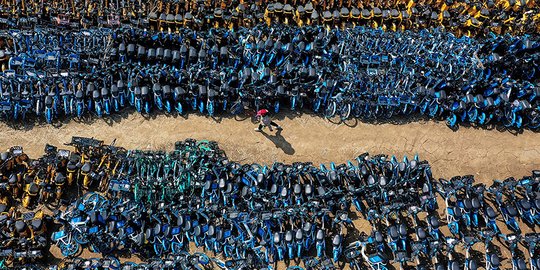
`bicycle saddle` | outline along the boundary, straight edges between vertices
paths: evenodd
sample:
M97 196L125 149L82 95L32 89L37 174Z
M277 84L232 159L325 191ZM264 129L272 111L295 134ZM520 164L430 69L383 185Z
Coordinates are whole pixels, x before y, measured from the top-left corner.
M192 224L191 220L186 220L184 223L184 225L183 230L186 231L190 231L192 228Z
M232 192L233 188L233 187L232 183L227 183L226 186L225 190L223 192L227 194Z
M145 238L150 241L152 241L154 237L154 229L150 228L147 228L145 234Z
M204 47L200 47L202 48L198 51L197 56L198 57L200 61L203 61L206 57L207 59L207 52L205 48ZM191 54L191 50L190 53L190 57L192 57Z
M309 233L312 229L312 225L313 227L312 223L308 222L307 222L303 224L303 228L301 229L303 229L305 233Z
M257 176L256 180L256 184L261 184L264 179L264 174L260 173L258 173Z
M439 226L439 219L435 216L429 216L428 221L431 227L436 228L440 227Z
M463 213L461 208L457 206L453 206L455 207L452 207L454 214L454 216L458 219L460 219L462 217Z
M293 192L297 195L298 195L302 192L302 188L300 184L296 183L298 184L295 184L293 188Z
M101 92L97 90L94 90L92 93L92 95L93 99L97 99L101 97Z
M391 18L396 19L398 19L400 14L400 12L396 9L392 9L391 8L390 13Z
M179 61L181 57L181 52L177 50L173 50L171 55L170 58L173 63L175 63ZM170 54L170 49L169 52ZM167 57L169 57L168 55ZM184 45L183 46L184 48Z
M149 95L148 94L149 90L148 86L144 86L140 88L141 92L140 94L143 96Z
M8 182L11 186L12 185L17 183L17 178L16 174L11 174L8 180Z
M388 234L392 240L396 240L399 237L398 230L397 226L393 225L388 228Z
M198 54L197 49L196 51L195 47L191 46L189 48L188 57L191 59L193 59L197 58ZM181 49L182 51L182 48Z
M104 87L102 88L101 89L101 95L103 96L107 96L109 95L109 91L108 88Z
M534 203L535 207L537 210L540 209L540 198L538 198L534 200Z
M146 56L148 60L152 60L156 58L156 50L153 48L151 48L147 50Z
M460 270L460 267L458 262L453 260L448 262L448 270Z
M400 172L404 172L406 169L407 164L404 162L400 162L398 166Z
M144 55L146 55L146 48L144 46L140 45L138 45L137 52L138 56L140 57Z
M527 199L524 198L519 201L518 202L521 207L522 208L526 211L529 211L531 208L532 207L530 203Z
M127 49L127 53L131 55L135 54L135 44L131 43L129 45L128 43Z
M364 19L368 19L370 18L372 13L371 12L371 11L365 8L363 9L362 9L361 13L361 17Z
M390 18L391 14L390 16L390 10L385 9L383 10L382 11L382 18L385 19L386 19Z
M288 189L286 187L282 187L280 194L282 197L287 197L288 195Z
M199 225L195 227L194 228L193 233L195 236L199 236L201 233L201 226Z
M32 229L34 232L35 233L41 230L42 228L43 223L42 219L34 219L32 220L30 225Z
M157 55L159 57L165 61L169 61L172 60L172 51L169 49L158 48Z
M341 10L340 8L339 14L340 16L345 18L349 16L350 14L350 12L348 8L346 7L341 7Z
M373 175L369 175L367 179L367 184L368 186L372 186L376 184L376 181ZM364 175L368 173L366 167L363 167L362 174L364 174Z
M399 224L399 232L400 236L405 237L406 237L408 233L407 234L407 229L405 224Z
M495 211L491 206L487 206L486 211L485 211L487 216L488 216L489 219L493 219L496 218L497 215Z
M341 242L342 239L340 235L335 235L333 239L332 243L334 246L338 246L342 243Z
M174 88L174 93L176 97L186 94L185 88L184 90L182 87L178 86Z
M336 172L332 170L332 171L329 172L329 177L332 182L335 182L338 178L338 176Z
M469 198L465 198L463 201L463 205L465 210L468 211L470 211L472 208L472 203L470 199Z
M274 195L277 194L278 186L276 184L272 184L272 185L269 192Z
M318 196L322 196L321 197L326 195L326 189L325 191L324 187L320 186L316 188L318 189L317 190Z
M152 91L155 92L160 92L162 88L160 87L162 86L158 83L154 83L152 87Z
M177 24L182 23L183 19L183 16L181 14L177 14L174 16L174 20Z
M332 17L336 22L339 21L339 20L341 16L339 11L335 10L332 13ZM344 17L349 15L349 13L348 11Z
M380 176L379 179L379 184L381 187L385 187L388 183L388 180L386 176Z
M85 162L81 168L81 171L85 173L86 173L90 172L91 166L90 162Z
M425 229L422 227L417 227L416 231L417 237L418 235L419 240L423 240L427 237Z
M525 270L527 269L527 265L523 259L522 258L518 258L517 261L517 269L515 270Z
M291 231L287 231L285 235L285 241L287 242L291 242L293 239L293 232Z
M506 208L508 215L512 217L516 217L518 214L517 210L514 206L510 205L507 205L507 208Z
M66 177L60 172L58 173L57 174L55 178L55 184L58 185L63 185L65 183L66 179Z
M500 265L500 261L499 257L495 254L494 253L489 255L489 260L492 266L494 267L498 267Z
M310 15L311 20L316 21L320 18L319 14L317 10L312 10L314 9L308 10L307 8L307 4L306 6L306 11L308 14L311 13L311 17Z
M273 242L276 244L280 243L281 239L281 235L277 232L275 232L273 238Z
M119 92L118 88L116 84L112 84L111 87L111 91L110 89L111 94L113 97L117 97L118 96L118 92Z
M248 186L244 186L242 189L241 194L242 197L246 198L251 192L251 191Z
M373 15L376 17L381 17L382 15L382 11L379 7L375 7L373 10Z
M15 221L15 229L17 233L21 233L25 231L27 229L27 225L24 221L20 220L16 220L18 221Z
M173 23L175 20L175 15L171 14L167 14L164 19L167 23ZM161 17L159 18L163 20ZM165 14L160 15L162 16Z
M317 231L316 238L319 241L324 240L324 231L320 229Z
M471 201L472 207L472 208L476 210L480 209L481 205L479 200L478 197L473 197Z
M374 239L376 243L382 243L384 242L384 238L381 232L379 231L375 231L374 234Z

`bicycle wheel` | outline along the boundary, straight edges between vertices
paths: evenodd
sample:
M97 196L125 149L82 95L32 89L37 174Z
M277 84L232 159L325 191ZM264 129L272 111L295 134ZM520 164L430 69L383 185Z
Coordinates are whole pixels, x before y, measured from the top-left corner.
M330 118L334 116L336 113L336 105L335 101L331 101L326 107L325 110L325 114L324 114L326 118Z
M193 256L196 256L199 263L201 263L203 265L208 265L210 263L210 259L207 255L203 253L197 252L198 253L194 253Z
M69 257L74 255L77 254L81 247L81 245L77 243L70 243L68 246L62 243L58 246L61 250L62 255L65 257Z
M236 115L240 114L243 110L243 106L241 101L237 101L233 103L229 111L231 114Z
M347 103L347 104L342 105L340 109L340 114L341 120L346 120L350 117L351 111L351 104Z
M176 242L172 241L174 242L171 242L171 248L172 254L179 255L183 250L184 252L183 248L183 245L180 243Z
M153 244L155 255L159 257L163 254L164 251L164 247L163 246L159 241L155 241L155 243Z
M80 233L75 231L74 233L73 231L73 240L78 243L82 245L88 244L89 242L89 241L84 235Z
M115 270L116 270L120 269L122 265L121 264L119 260L116 257L108 256L105 258L110 260L109 268Z

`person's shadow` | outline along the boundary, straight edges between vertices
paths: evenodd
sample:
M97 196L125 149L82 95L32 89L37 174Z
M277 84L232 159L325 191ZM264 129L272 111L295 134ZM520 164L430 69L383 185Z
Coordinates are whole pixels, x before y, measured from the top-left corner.
M288 155L292 155L296 152L295 151L291 144L280 134L282 130L278 129L274 135L269 134L264 131L261 132L266 138L274 143L276 147L282 149L283 152Z

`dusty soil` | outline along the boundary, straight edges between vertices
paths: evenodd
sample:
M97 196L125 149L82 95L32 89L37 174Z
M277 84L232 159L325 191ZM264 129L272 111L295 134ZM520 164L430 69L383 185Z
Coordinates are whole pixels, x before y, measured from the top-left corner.
M279 133L268 131L260 133L253 130L256 126L249 119L241 121L231 118L214 119L201 116L191 115L187 118L158 115L149 119L136 114L127 114L114 119L98 119L86 122L72 121L55 125L35 125L15 128L0 123L0 148L6 148L13 145L22 145L31 158L42 154L45 143L59 146L70 141L72 136L81 136L94 137L109 143L115 138L118 145L131 149L172 149L175 141L188 138L216 140L231 159L243 162L271 163L275 161L287 162L300 161L311 161L316 164L330 162L343 162L365 152L373 154L385 153L400 158L404 155L413 156L418 153L421 159L427 159L432 166L434 177L449 178L456 175L473 174L477 180L490 182L494 179L501 179L511 176L519 177L529 174L534 169L540 169L540 134L528 131L518 134L507 131L488 130L462 126L458 131L453 131L444 124L431 121L419 121L401 125L389 124L371 124L361 123L335 124L321 118L308 115L288 117L278 115L275 120L285 128Z

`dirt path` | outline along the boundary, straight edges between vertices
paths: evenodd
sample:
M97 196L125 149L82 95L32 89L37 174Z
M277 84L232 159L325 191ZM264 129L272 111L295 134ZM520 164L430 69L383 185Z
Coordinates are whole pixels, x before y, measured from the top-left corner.
M116 138L117 144L127 148L158 149L172 149L174 141L188 138L216 140L231 159L244 162L270 163L274 161L290 162L297 161L312 161L316 164L329 161L342 162L351 159L364 152L394 154L400 158L405 154L411 156L418 153L422 159L427 159L433 167L433 176L448 178L455 175L474 174L478 180L487 181L513 176L519 177L529 174L532 169L540 169L540 134L526 131L522 134L516 135L506 132L469 128L462 128L458 131L454 132L441 123L429 122L415 122L403 125L385 124L378 125L359 123L353 128L345 125L336 125L320 118L306 115L291 119L287 117L277 119L284 129L278 136L274 133L259 133L252 130L255 126L250 120L238 121L232 118L214 119L192 115L187 119L180 117L156 116L149 120L137 114L130 114L114 120L96 120L91 124L78 123L74 121L55 127L48 125L39 125L17 130L0 123L0 148L6 148L13 145L23 145L26 152L33 156L41 155L46 143L60 145L70 141L72 135L94 137L109 143Z

